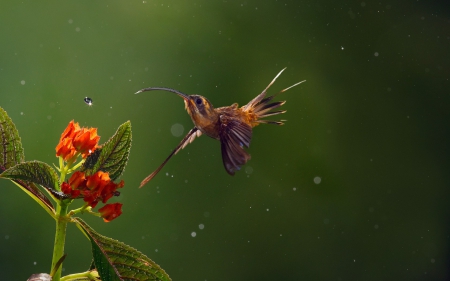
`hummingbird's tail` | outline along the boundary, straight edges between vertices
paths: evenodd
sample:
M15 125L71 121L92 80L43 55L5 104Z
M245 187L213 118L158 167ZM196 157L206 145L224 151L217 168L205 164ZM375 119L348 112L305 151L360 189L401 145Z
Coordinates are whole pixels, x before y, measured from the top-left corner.
M275 96L284 92L306 81L304 80L282 90L276 94L265 98L266 93L269 88L281 74L286 68L283 68L270 83L263 91L262 93L257 96L246 105L240 108L245 112L249 119L250 123L253 127L257 125L262 123L266 124L270 124L283 125L285 120L276 121L268 120L264 120L260 119L266 117L281 114L287 112L285 110L270 111L283 105L287 101L271 102Z

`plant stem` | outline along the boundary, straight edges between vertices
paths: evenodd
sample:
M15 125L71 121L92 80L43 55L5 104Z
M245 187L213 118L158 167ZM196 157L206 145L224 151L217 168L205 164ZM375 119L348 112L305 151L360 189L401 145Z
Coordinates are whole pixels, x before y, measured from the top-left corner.
M86 277L89 280L98 280L99 276L98 272L95 270L92 271L90 271L79 273L67 275L61 278L61 281L77 280L81 280L83 277L85 281Z
M56 229L53 254L52 263L50 271L52 271L58 261L64 254L64 247L65 243L66 231L68 220L67 216L68 204L64 203L64 201L60 201L57 205L56 212ZM60 281L61 275L62 263L54 275L52 281Z

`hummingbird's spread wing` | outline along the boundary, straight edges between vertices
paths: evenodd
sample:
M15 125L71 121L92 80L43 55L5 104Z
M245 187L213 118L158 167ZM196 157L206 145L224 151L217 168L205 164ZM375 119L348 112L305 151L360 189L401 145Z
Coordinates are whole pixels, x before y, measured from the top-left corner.
M244 146L248 148L249 147L252 135L252 130L251 126L238 120L234 118L229 117L225 115L221 115L220 118L221 125L220 132L220 136L222 156L223 163L226 170L230 175L234 175L235 171L240 169L240 166L244 165L251 157L244 149Z
M196 136L200 136L201 132L195 127L194 128L189 131L189 132L178 145L165 160L159 167L142 181L140 185L140 188L146 184L148 182L154 177L155 177L157 173L161 170L171 157L174 155L182 149L188 144L192 142L195 138Z

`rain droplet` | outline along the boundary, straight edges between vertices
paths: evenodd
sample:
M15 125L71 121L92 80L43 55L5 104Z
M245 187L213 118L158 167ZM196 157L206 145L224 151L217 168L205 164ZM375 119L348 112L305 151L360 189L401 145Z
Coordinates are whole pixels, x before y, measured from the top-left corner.
M93 102L93 100L91 98L87 97L86 98L85 96L84 101L88 106L92 106Z
M196 237L196 232L192 232L191 235L192 237Z
M21 82L21 85L25 85L25 80L21 80L20 84Z
M171 127L171 132L173 136L178 137L182 135L184 131L184 126L180 124L176 123Z
M203 230L204 228L204 224L199 224L199 229Z
M316 184L320 184L321 182L321 178L317 176L314 178L314 183Z

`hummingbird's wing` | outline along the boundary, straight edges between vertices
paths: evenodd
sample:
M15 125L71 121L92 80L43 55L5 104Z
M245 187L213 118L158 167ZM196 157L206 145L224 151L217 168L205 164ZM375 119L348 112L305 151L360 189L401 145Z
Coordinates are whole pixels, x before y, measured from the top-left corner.
M178 149L173 153L176 154L181 150L185 148L186 146L194 141L196 137L200 137L202 134L202 132L195 127L186 135L185 140L184 138L178 147L177 147ZM195 131L193 132L191 131L195 129Z
M195 127L188 132L188 133L178 145L164 161L159 167L142 181L140 185L140 189L143 186L153 178L164 166L169 160L172 156L179 152L182 149L188 144L192 142L196 137L201 135L201 132Z
M221 125L219 134L221 143L222 158L225 169L230 175L234 175L235 171L240 169L240 166L244 165L251 157L244 149L244 147L249 147L252 135L252 130L251 126L236 119L225 115L221 115L220 118Z

